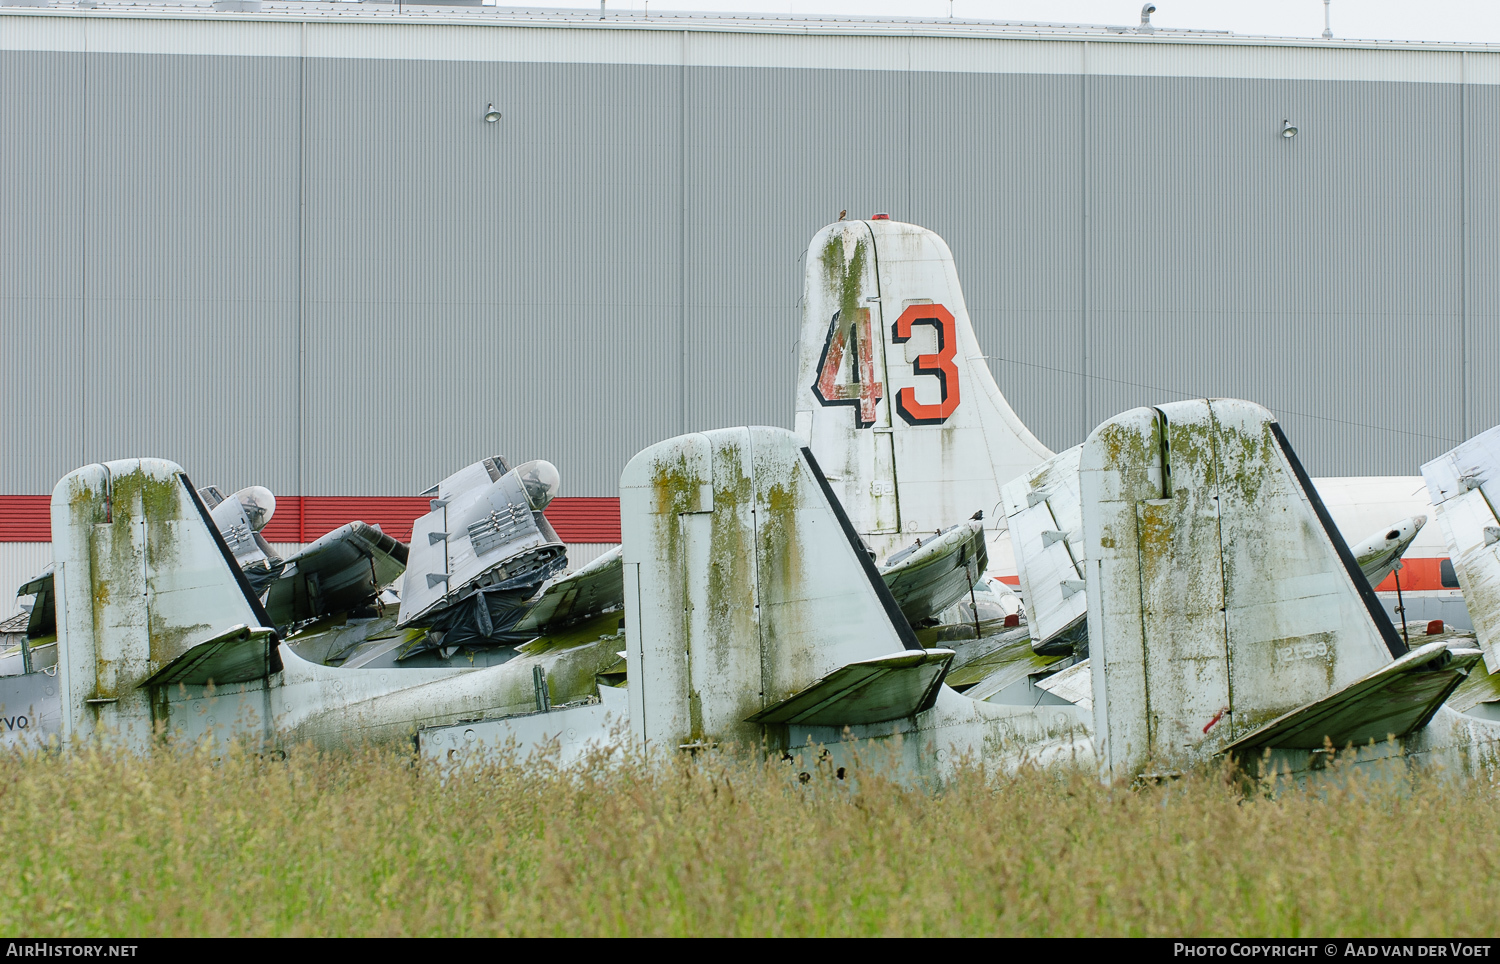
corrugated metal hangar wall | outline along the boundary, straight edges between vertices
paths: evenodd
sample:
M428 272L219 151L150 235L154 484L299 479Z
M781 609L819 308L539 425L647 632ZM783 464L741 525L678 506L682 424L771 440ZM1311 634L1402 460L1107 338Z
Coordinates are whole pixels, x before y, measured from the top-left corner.
M814 230L837 217L882 211L936 229L954 249L970 309L1001 390L1045 443L1066 448L1106 416L1138 404L1202 394L1252 398L1277 411L1313 474L1414 474L1420 462L1500 420L1500 388L1491 374L1499 340L1500 53L1249 44L951 38L888 35L786 36L728 31L498 27L29 13L0 14L0 351L5 359L0 494L43 495L74 466L151 454L179 460L200 484L265 484L281 495L410 495L485 454L555 461L568 495L613 496L622 465L645 444L689 430L753 422L790 426L803 251Z

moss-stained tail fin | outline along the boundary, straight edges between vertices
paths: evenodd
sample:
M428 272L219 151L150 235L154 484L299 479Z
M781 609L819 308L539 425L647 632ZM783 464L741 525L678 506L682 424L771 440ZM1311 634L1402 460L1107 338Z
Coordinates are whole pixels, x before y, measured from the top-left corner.
M1082 446L1080 473L1096 736L1105 772L1113 777L1132 776L1152 767L1175 768L1207 758L1281 715L1328 696L1390 662L1405 650L1270 412L1252 403L1233 400L1195 400L1132 410L1101 424Z
M251 591L202 502L180 467L162 459L131 459L87 466L68 474L56 486L51 503L58 604L58 677L63 703L63 739L71 742L105 728L132 745L143 745L153 732L152 684L166 685L162 673L173 669L171 682L232 682L261 677L280 669L275 636L266 613Z
M859 534L881 558L912 540L912 535L933 532L984 511L993 567L1006 568L1010 558L999 486L1052 455L1019 420L998 389L973 330L951 253L939 235L918 226L889 220L841 221L819 231L808 249L796 393L796 432L814 453Z
M846 666L921 649L896 602L878 574L813 458L786 430L751 426L683 436L647 447L628 464L620 480L631 727L636 741L658 751L726 742L752 746L775 736L758 715ZM946 658L933 670L898 661L859 671L886 676L909 670L922 680L917 696L935 695Z

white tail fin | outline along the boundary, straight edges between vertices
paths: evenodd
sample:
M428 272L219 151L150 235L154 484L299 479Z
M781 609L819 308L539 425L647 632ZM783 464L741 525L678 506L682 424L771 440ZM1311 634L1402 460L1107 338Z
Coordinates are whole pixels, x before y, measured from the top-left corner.
M875 220L838 222L819 231L808 248L796 409L797 433L814 453L855 528L881 559L918 535L947 527L982 510L993 541L1005 528L999 487L1052 455L1019 420L997 388L974 333L949 247L937 234L912 224ZM990 548L992 568L1009 568L1008 541Z
M193 674L207 674L221 683L263 676L281 668L270 622L181 467L162 459L134 459L87 466L66 475L54 489L51 511L58 605L58 676L63 698L63 739L70 742L102 727L111 729L133 746L145 745L166 706L152 701L148 683L205 682Z
M790 432L757 426L686 435L648 447L631 460L620 478L631 729L636 740L651 748L670 750L726 741L753 746L762 740L763 724L749 719L808 689L844 666L921 648L817 468ZM847 722L865 722L855 693L838 692ZM860 687L875 680L862 677L848 684Z
M1495 506L1500 503L1500 426L1468 440L1421 468L1455 570L1490 674L1500 673L1500 523Z
M1094 685L1095 738L1106 774L1125 778L1151 766L1177 767L1202 760L1285 713L1322 699L1406 652L1271 413L1251 402L1193 400L1133 410L1101 424L1083 445L1080 470L1087 578L1088 624Z
M1001 487L1017 573L1026 604L1032 643L1038 652L1077 650L1086 640L1086 594L1083 587L1086 573L1079 488L1078 469L1082 446L1075 445Z

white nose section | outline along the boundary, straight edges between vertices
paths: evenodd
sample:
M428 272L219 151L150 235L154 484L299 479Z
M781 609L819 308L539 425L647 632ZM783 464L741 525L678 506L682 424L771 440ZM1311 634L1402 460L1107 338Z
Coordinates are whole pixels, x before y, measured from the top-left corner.
M1396 569L1401 558L1426 523L1426 515L1420 515L1402 520L1388 528L1377 531L1350 548L1357 563L1371 586L1377 586Z

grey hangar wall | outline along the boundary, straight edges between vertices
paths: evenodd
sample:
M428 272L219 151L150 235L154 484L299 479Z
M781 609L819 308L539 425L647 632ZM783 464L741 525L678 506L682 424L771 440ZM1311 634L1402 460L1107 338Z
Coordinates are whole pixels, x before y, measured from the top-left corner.
M1313 475L1407 474L1460 440L1500 421L1494 366L1500 344L1500 102L1494 86L1424 82L247 56L0 49L0 351L5 359L0 494L42 494L78 464L143 454L175 459L201 484L265 484L281 495L410 495L485 454L555 461L567 495L615 495L619 470L640 447L681 432L737 424L790 425L804 249L813 232L838 215L882 212L938 230L954 249L969 308L1001 391L1045 443L1062 449L1123 408L1195 395L1245 396L1275 410ZM489 101L504 113L493 126L480 118ZM1300 128L1291 141L1278 135L1284 117Z

